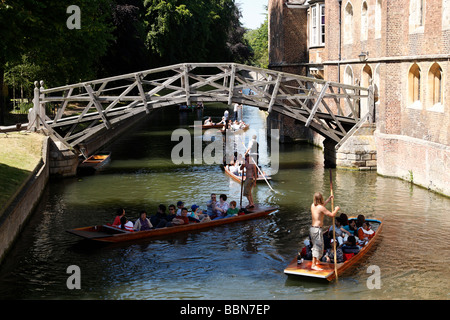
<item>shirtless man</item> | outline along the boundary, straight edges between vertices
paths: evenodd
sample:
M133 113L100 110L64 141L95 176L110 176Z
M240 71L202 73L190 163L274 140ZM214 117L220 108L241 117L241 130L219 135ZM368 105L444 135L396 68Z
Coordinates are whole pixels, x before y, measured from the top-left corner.
M310 231L311 241L313 245L312 249L312 253L313 257L312 262L311 269L319 271L324 270L317 266L318 263L323 254L324 243L323 242L323 235L322 231L324 214L330 217L335 217L340 208L339 206L336 206L333 212L328 211L324 206L334 197L330 196L325 202L322 195L320 192L315 192L313 200L313 204L311 205L312 221L312 225Z

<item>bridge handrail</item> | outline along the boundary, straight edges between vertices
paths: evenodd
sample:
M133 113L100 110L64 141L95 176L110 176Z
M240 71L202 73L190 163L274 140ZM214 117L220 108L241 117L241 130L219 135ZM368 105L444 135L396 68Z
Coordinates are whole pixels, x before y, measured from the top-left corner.
M235 71L252 71L276 74L276 75L280 74L288 80L299 80L308 82L312 80L312 78L304 76L278 71L265 69L262 68L235 63L181 63L152 69L109 77L86 81L75 84L66 85L52 88L44 89L39 92L46 94L67 90L68 89L81 87L88 84L94 85L109 82L133 78L138 74L145 76L152 74L169 71L179 68L188 66L193 67L227 67L231 69L233 65L237 67ZM324 84L328 82L330 86L338 87L353 90L368 91L368 88L331 81L327 81L322 79L314 79L314 82L320 84Z

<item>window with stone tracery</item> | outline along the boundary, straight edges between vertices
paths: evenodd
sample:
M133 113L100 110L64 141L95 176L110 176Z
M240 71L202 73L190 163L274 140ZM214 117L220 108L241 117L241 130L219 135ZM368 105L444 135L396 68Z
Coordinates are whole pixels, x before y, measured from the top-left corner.
M377 0L376 2L375 13L375 38L381 38L381 25L382 11L381 0Z
M428 78L428 99L430 102L431 106L442 103L442 70L439 64L438 63L434 63L431 67L429 71Z
M353 34L352 36L353 30L353 7L349 1L345 7L344 14L344 32L343 36L344 44L351 44L353 41Z
M420 92L421 86L420 75L421 71L419 67L415 62L411 67L409 71L408 80L408 91L409 105L413 107L420 107L420 99L421 97Z
M425 16L425 0L410 0L409 11L409 32L416 32L423 29Z
M368 38L368 7L367 2L364 1L362 5L361 12L361 41L366 41Z

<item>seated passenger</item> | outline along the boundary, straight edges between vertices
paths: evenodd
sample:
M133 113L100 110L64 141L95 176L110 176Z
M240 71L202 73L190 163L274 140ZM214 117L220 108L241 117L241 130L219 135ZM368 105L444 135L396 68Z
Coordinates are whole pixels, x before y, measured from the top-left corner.
M358 230L358 235L359 241L358 241L360 245L364 245L368 243L370 239L374 236L375 232L371 229L370 223L367 221L365 221L362 226Z
M311 242L309 239L305 239L307 240L304 240L304 245L305 245L302 249L300 253L301 257L305 259L306 260L312 260L312 247Z
M234 174L239 176L240 174L240 166L237 160L236 162L235 160L234 164L229 166L229 168L230 172Z
M158 207L157 212L156 214L151 216L150 219L151 224L155 227L158 228L160 228L165 227L165 226L169 220L169 219L165 211L166 211L166 209L165 205L161 204Z
M235 120L232 125L232 129L235 130L239 130L241 127L237 120Z
M363 224L365 220L365 216L363 215L358 215L357 218L356 223L356 227L358 228L362 227Z
M178 201L177 204L177 209L178 207L176 214L177 216L181 216L181 212L183 207L184 207L184 202L180 201Z
M136 220L136 221L133 228L136 231L144 231L149 230L153 228L153 226L150 221L147 217L146 211L142 210L140 213L140 218Z
M210 200L206 203L207 210L206 212L210 217L212 219L216 217L217 216L216 205L217 203L216 198L216 194L212 192Z
M332 247L328 249L327 249L325 253L321 259L322 262L333 263L334 263L334 252L333 241L331 238L331 243ZM336 262L338 263L340 263L344 262L344 256L342 248L339 245L336 249Z
M219 198L219 202L217 203L216 204L215 208L216 206L217 217L214 219L218 219L226 217L226 214L229 207L228 203L226 202L227 198L228 197L224 194L221 194Z
M176 216L173 220L172 218L172 224L175 225L182 225L189 224L188 211L188 209L184 207L181 210L181 214L180 216Z
M345 226L347 226L349 222L348 220L348 216L344 213L341 213L339 217L340 218L341 226L345 228ZM349 231L348 229L347 231Z
M346 241L342 247L343 252L344 254L351 253L357 254L360 250L360 248L356 243L356 238L353 236L349 236L347 241Z
M121 224L121 219L124 215L125 217L125 209L121 208L120 207L117 211L116 216L113 222L112 226L115 227L119 228Z
M226 217L228 217L237 216L240 209L236 208L236 201L231 201L230 203L230 207L228 209L226 213Z
M336 231L335 232L336 239L337 239L340 245L342 245L347 239L347 237L351 235L351 233L341 226L341 221L340 217L336 217L335 220ZM330 226L329 230L328 231L328 236L331 240L333 237L333 226Z
M357 234L356 220L354 219L348 221L350 222L345 226L342 227L351 234L351 235L356 236Z
M121 222L119 229L120 227L120 229L132 232L134 231L133 227L134 227L132 222L128 220L124 215L120 220Z

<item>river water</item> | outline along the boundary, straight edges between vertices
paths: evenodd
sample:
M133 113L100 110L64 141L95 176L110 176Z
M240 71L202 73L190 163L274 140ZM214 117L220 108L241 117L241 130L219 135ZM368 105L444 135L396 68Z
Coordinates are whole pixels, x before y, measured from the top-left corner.
M112 222L117 207L125 207L128 217L135 219L142 208L152 215L160 203L167 205L182 200L189 206L194 203L204 206L211 192L228 194L228 200L239 201L240 185L227 177L218 165L205 163L174 165L171 159L171 151L178 141L170 141L175 128L186 128L202 116L221 116L224 110L216 105L207 105L203 115L196 112L179 113L173 109L162 110L108 147L113 152L111 165L104 171L91 176L51 181L39 206L0 269L0 299L242 299L449 299L450 220L449 215L450 199L397 179L382 177L373 172L357 172L346 170L332 170L335 201L348 216L362 214L367 217L382 218L385 223L380 242L367 258L336 282L313 281L288 277L282 272L301 246L311 222L309 208L315 190L329 195L329 171L323 168L323 155L320 149L304 144L280 145L279 171L272 178L273 192L264 182L257 185L254 195L256 202L279 207L279 211L265 218L167 238L114 245L94 245L65 232L66 229ZM244 137L247 143L251 133L262 134L265 124L265 114L256 108L244 107L244 120L255 130ZM66 283L68 278L67 267L77 265L81 272L81 289L68 290ZM261 135L261 162L265 170L271 174L269 148ZM371 267L377 265L381 282L379 288L370 287Z

